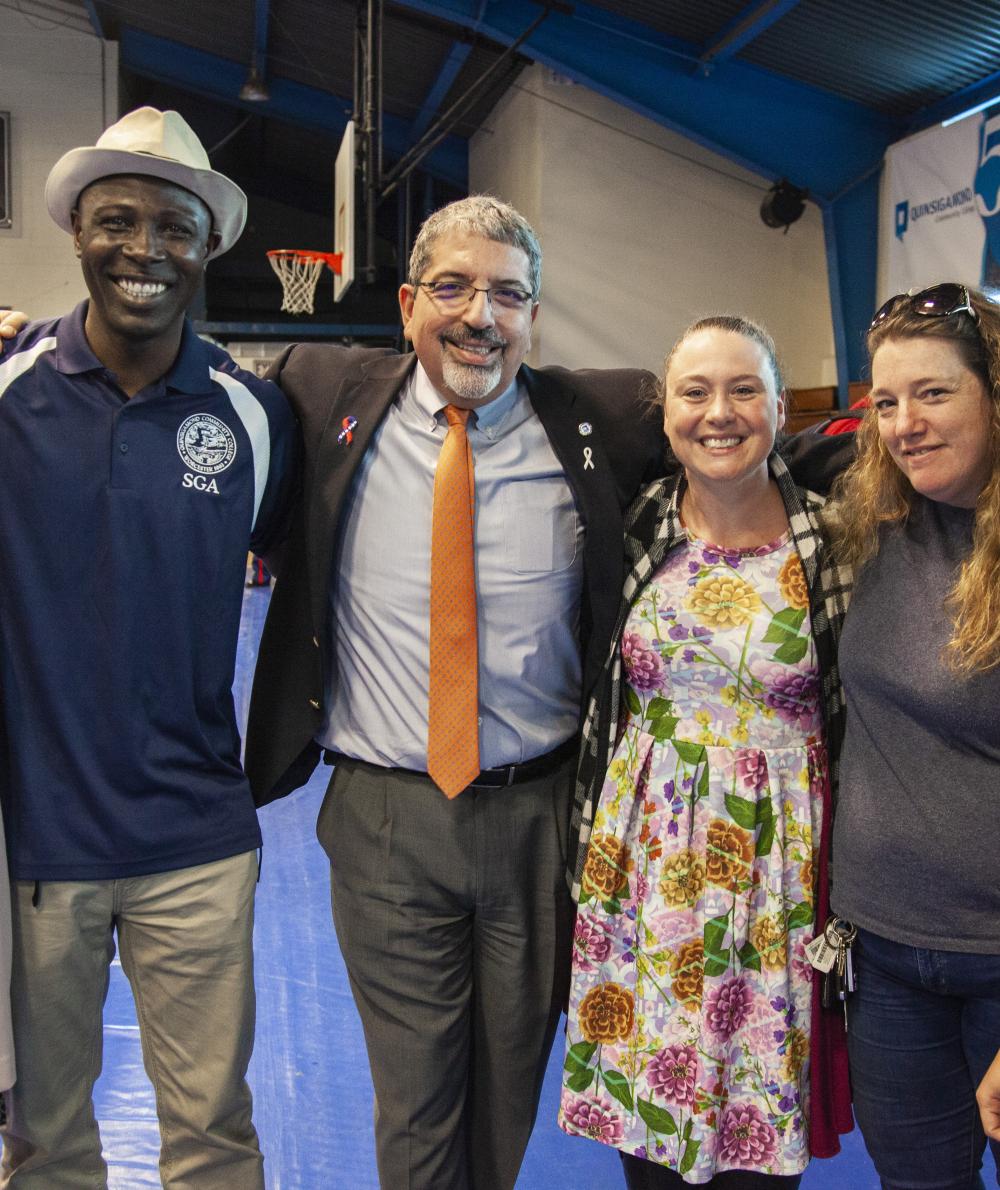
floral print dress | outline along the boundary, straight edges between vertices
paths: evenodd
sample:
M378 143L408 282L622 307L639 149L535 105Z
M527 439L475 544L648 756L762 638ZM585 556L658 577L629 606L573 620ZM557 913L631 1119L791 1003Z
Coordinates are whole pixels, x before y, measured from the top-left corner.
M814 926L813 896L826 772L819 680L810 629L806 580L790 536L751 551L718 548L693 540L671 553L634 605L622 639L623 697L629 714L596 807L575 932L566 1057L559 1118L562 1128L672 1168L693 1184L733 1168L786 1176L801 1173L808 1161L808 1078L812 974L804 950Z

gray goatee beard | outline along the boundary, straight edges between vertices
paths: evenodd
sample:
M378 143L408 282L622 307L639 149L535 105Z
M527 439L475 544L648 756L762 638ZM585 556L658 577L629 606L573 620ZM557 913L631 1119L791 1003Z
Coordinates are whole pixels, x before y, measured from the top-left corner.
M501 348L496 362L486 366L465 364L454 359L442 341L442 376L449 389L459 397L467 401L481 400L490 394L500 381L502 371L504 340L493 328L485 328L478 332L463 325L452 327L447 339L459 346L469 345Z
M446 356L443 362L442 370L443 378L449 389L464 400L479 400L487 396L500 382L502 370L502 359L486 367L462 364Z

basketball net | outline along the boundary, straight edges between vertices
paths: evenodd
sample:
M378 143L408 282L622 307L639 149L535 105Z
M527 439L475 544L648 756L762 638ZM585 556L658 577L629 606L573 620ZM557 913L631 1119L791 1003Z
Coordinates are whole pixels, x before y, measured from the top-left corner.
M325 264L336 273L340 273L341 255L307 250L271 250L266 253L271 264L283 287L283 300L280 311L294 314L313 313L316 284Z

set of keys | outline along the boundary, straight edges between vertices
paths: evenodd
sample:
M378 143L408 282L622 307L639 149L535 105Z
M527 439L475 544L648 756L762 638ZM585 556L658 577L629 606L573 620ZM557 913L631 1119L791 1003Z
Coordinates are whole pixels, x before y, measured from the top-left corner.
M852 947L857 935L857 928L845 919L833 916L827 922L822 933L806 947L806 953L812 967L822 974L821 1001L824 1008L829 1008L841 1003L847 1028L847 996L856 990L856 978L853 965Z

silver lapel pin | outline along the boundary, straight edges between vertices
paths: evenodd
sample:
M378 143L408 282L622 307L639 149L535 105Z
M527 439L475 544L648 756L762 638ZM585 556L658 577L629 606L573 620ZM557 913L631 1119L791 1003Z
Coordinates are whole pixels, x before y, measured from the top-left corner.
M588 446L583 448L583 469L595 469L592 449ZM587 437L593 433L593 425L589 422L585 421L578 424L578 431L581 436Z

